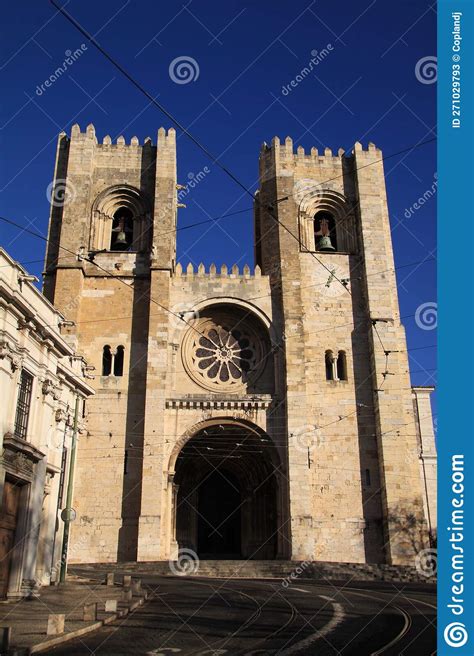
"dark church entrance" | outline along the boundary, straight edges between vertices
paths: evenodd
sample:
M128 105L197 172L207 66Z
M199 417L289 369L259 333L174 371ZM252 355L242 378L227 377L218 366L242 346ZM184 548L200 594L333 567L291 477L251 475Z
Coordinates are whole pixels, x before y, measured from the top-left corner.
M214 472L203 481L198 489L198 552L202 558L225 558L232 559L241 557L241 508L242 500L239 483L229 471L219 470Z
M183 447L176 461L174 481L177 487L176 510L176 540L180 549L191 549L197 553L200 559L272 559L277 556L278 542L278 482L279 473L278 458L273 444L267 435L255 432L246 426L224 420L198 432Z

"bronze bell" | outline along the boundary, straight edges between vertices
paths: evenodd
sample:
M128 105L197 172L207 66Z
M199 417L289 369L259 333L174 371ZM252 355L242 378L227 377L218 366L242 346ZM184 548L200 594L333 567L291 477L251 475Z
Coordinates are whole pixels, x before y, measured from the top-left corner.
M122 218L120 218L117 227L112 229L112 232L117 234L115 241L115 245L122 247L126 247L128 243L125 224L125 220Z
M121 244L125 244L127 243L126 234L124 230L120 230L117 235L116 242L116 243Z
M317 250L322 252L327 251L325 252L336 251L331 242L329 223L327 218L321 218L320 222L320 226L319 230L315 233L315 237L320 237L320 238L317 244Z
M318 251L328 252L331 251L335 251L335 249L331 242L329 235L326 235L321 237L318 243L317 248Z

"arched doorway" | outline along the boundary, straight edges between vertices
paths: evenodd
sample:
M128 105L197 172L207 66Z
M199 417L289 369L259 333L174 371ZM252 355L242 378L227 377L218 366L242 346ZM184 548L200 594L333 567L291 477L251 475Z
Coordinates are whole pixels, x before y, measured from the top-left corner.
M237 558L241 557L241 512L242 496L241 489L238 479L228 470L217 470L206 476L198 487L197 530L197 539L198 551L201 556Z
M200 429L184 444L176 460L174 482L177 493L175 501L176 546L194 550L201 559L272 559L277 556L279 528L281 513L278 481L280 476L279 460L275 447L269 437L264 433L237 422L223 420Z

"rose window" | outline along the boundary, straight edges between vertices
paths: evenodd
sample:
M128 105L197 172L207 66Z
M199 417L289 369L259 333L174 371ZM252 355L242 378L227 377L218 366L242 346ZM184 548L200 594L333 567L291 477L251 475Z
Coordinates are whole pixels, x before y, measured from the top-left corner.
M264 363L262 341L252 326L247 326L238 317L234 317L230 320L216 321L210 318L200 319L188 333L183 345L183 358L186 369L193 379L201 385L209 389L233 389L238 390L260 374Z
M251 344L250 339L239 330L229 330L222 327L212 328L204 335L199 338L197 342L199 346L195 351L195 355L199 369L205 372L206 376L211 380L217 378L222 382L226 382L232 379L237 380L244 379L246 373L250 371L255 360L255 351Z

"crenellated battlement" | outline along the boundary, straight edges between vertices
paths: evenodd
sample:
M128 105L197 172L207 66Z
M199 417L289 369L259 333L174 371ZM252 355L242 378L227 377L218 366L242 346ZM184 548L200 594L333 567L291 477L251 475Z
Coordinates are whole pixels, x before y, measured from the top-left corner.
M97 138L94 124L89 124L85 131L81 131L79 124L72 125L70 139L66 132L61 132L60 138L66 138L72 142L79 142L88 140L92 140L98 147L120 148L157 147L159 148L170 147L175 148L176 142L176 133L174 128L169 128L168 131L162 127L158 129L156 146L154 145L151 137L147 136L141 144L137 136L132 136L128 144L123 135L118 136L114 143L110 135L104 136L100 144Z
M279 137L275 136L269 146L265 141L261 146L260 159L266 161L273 159L298 162L304 160L311 162L339 159L353 156L355 152L361 151L374 152L382 152L370 141L366 150L360 142L356 142L351 152L348 155L344 148L339 148L335 155L331 149L327 147L321 153L316 147L312 147L307 154L303 146L298 146L295 150L293 139L288 135L282 144Z
M382 153L372 142L365 149L360 142L356 142L350 152L340 147L336 154L328 146L321 151L314 147L307 151L301 146L295 146L292 138L288 136L282 143L278 137L274 137L270 145L263 143L260 153L259 161L260 177L261 181L269 180L276 176L285 176L294 175L298 179L311 178L324 180L328 178L338 180L340 176L350 171L352 167L352 163L359 158L372 160L381 159Z
M193 264L189 263L185 269L183 267L179 262L175 269L175 277L201 277L216 278L214 277L236 279L258 278L262 277L261 268L257 265L252 273L250 268L246 263L243 267L242 271L240 271L239 267L236 263L230 268L224 263L220 268L219 273L215 264L211 264L208 271L206 271L205 265L201 262L195 271Z

